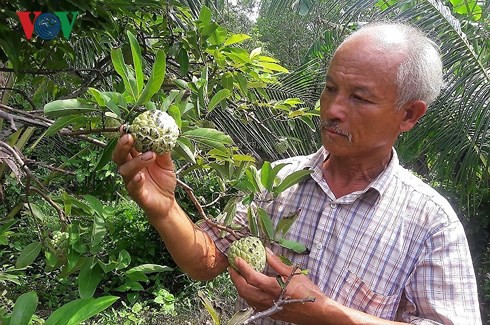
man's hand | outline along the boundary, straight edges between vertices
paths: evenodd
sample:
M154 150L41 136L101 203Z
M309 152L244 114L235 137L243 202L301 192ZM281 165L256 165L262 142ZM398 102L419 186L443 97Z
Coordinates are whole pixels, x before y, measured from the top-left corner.
M239 273L230 267L229 272L232 280L240 296L246 301L248 305L253 307L258 311L262 311L270 308L279 297L281 289L275 277L271 277L255 271L243 259L237 258L237 266ZM326 298L317 286L303 274L296 274L291 279L286 289L286 297L292 299L304 299L310 297L314 297L316 302L296 303L286 304L282 311L274 314L270 317L281 320L301 324L322 324L317 320L321 318L322 306L323 302ZM285 281L292 271L292 267L284 264L279 258L268 251L267 256L267 261L270 267Z
M149 222L153 223L157 220L151 220L152 216L164 217L168 214L171 207L175 202L174 192L176 185L176 178L173 163L171 159L170 153L158 156L152 152L139 153L133 148L134 138L129 134L123 134L119 140L113 152L112 157L113 161L119 166L119 171L122 176L129 194L147 213L150 218Z

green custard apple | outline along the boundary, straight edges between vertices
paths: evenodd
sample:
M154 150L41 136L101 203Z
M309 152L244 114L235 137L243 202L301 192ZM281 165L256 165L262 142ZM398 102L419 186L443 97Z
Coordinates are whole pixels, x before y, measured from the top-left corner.
M237 256L243 259L254 269L259 272L263 272L266 264L266 251L264 246L260 239L256 237L252 236L248 236L233 242L230 246L227 252L228 256L228 260L231 266L236 270L235 260Z
M157 110L150 110L142 113L136 117L131 125L124 127L125 132L129 133L133 136L135 149L140 152L152 151L159 155L171 151L176 144L177 139L179 135L179 129L174 119L170 115L165 112Z

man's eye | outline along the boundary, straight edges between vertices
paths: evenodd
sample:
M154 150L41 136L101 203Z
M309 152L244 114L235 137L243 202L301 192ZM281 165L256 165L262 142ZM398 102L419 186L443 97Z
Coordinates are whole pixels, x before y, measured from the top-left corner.
M370 101L362 97L357 95L353 95L353 97L356 101L364 103L370 103Z

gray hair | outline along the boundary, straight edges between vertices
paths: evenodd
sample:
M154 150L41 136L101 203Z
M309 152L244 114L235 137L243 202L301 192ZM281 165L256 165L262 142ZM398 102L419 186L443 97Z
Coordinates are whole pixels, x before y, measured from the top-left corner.
M394 23L378 22L364 25L358 30L349 36L344 42L349 39L358 35L367 33L375 37L384 48L389 51L401 51L406 57L398 67L396 84L398 89L398 98L395 104L395 108L399 108L409 101L416 100L420 100L429 105L438 97L444 85L443 78L443 67L438 46L419 29L411 25L400 23ZM387 34L398 39L395 47L393 44L387 44L383 39Z

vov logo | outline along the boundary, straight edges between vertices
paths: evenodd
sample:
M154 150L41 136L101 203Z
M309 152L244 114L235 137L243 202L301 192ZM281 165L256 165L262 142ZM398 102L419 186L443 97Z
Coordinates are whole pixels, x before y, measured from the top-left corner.
M58 36L59 32L61 30L65 39L69 39L75 21L78 15L78 11L68 12L56 12L52 13L48 12L43 13L40 11L16 11L22 25L26 39L31 40L34 31L41 38L45 40L51 40ZM70 12L72 17L70 22L68 15ZM31 19L31 14L34 17Z

